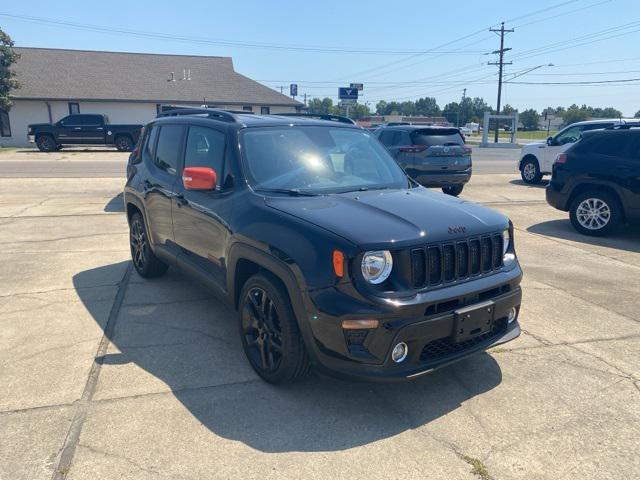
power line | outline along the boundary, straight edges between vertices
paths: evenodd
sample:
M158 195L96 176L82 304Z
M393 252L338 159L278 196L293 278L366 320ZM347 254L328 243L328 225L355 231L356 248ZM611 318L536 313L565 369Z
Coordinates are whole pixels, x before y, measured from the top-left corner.
M575 86L580 85L595 85L604 84L623 83L640 81L640 78L632 78L628 79L603 80L597 81L587 81L565 82L514 82L506 81L505 83L513 84L530 85L571 85Z
M57 19L19 15L4 12L0 12L0 16L30 23L44 24L95 32L129 36L140 38L149 38L190 43L220 45L243 48L271 49L323 53L367 54L382 55L432 54L437 55L458 54L465 54L472 55L481 51L469 51L465 52L433 50L428 52L417 50L393 50L357 48L349 49L331 46L285 44L258 42L239 41L201 37L167 34L156 32L117 28L101 25L80 23Z

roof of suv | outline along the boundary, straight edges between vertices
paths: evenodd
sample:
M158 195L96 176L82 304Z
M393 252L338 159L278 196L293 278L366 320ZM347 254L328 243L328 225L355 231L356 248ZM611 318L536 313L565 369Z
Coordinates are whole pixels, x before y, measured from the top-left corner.
M625 118L606 118L602 119L598 119L575 122L568 126L585 125L594 124L598 124L606 122L618 123L637 122L639 119Z
M458 130L458 127L450 127L438 125L418 125L412 124L414 125L404 125L382 126L378 127L382 130L383 129L401 130L412 131L422 129L438 130L440 129L445 130L449 130L454 129Z
M343 127L359 128L349 118L332 115L293 114L279 114L259 115L204 108L191 108L189 109L179 109L167 111L162 114L158 115L154 121L161 121L165 119L196 120L212 121L242 127L277 126L299 125L312 126L325 126L329 125ZM326 117L326 119L318 117Z

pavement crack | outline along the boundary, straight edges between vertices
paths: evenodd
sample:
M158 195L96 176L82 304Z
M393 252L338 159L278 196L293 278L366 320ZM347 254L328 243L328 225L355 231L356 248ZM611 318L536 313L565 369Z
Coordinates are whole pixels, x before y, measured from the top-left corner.
M62 480L66 479L70 470L83 426L86 420L90 403L95 392L102 364L94 360L91 367L82 395L76 406L76 410L59 456L57 464L52 476L52 480ZM132 264L129 263L120 282L106 323L104 328L104 332L94 358L101 358L106 352L113 334L119 313L132 272Z

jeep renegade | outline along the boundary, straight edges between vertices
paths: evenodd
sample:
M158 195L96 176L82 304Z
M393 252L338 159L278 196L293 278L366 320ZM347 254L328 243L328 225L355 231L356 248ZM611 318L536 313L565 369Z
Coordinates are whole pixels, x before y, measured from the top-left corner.
M130 230L130 245L134 268L143 277L161 276L169 266L179 267L205 283L238 311L240 340L249 363L263 380L274 383L292 381L308 373L310 366L347 377L379 380L415 378L461 358L518 337L522 271L516 258L512 226L505 216L488 208L425 188L410 180L372 133L354 126L350 120L333 116L323 120L307 116L245 115L210 109L173 110L150 122L129 161L124 199Z

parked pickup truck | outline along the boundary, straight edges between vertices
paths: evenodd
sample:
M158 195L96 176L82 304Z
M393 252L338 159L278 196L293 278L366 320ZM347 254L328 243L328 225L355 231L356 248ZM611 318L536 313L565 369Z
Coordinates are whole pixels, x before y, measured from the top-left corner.
M143 126L135 125L109 124L107 115L91 114L73 114L65 117L53 124L47 123L28 125L28 138L30 143L35 143L40 151L49 152L61 149L64 145L113 145L120 151L131 151L137 142Z

